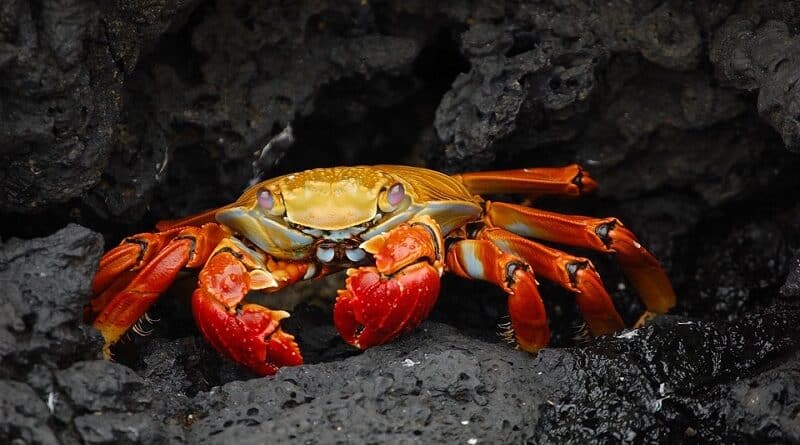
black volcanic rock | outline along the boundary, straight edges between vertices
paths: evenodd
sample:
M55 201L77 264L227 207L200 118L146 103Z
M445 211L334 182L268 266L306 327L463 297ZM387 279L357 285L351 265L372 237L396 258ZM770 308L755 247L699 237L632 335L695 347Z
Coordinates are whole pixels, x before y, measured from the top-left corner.
M0 161L4 166L0 178L0 210L8 212L32 212L79 197L97 184L107 163L123 100L123 80L136 64L143 49L152 44L192 1L177 0L162 2L106 2L101 9L94 2L82 0L33 2L12 0L0 6L0 123Z
M38 364L57 367L73 362L77 357L96 356L99 337L95 331L82 323L83 308L90 290L91 276L96 268L102 251L103 243L99 235L85 228L75 225L71 225L49 237L27 241L12 239L0 244L0 280L3 284L2 309L0 313L0 376L5 377L13 376Z

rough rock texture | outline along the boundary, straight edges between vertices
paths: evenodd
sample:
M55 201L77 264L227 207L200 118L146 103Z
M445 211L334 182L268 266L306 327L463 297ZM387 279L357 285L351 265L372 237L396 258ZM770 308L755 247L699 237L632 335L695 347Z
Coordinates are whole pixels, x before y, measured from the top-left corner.
M12 0L4 2L0 10L0 115L0 161L4 166L0 179L0 207L3 211L30 212L80 196L97 184L108 160L111 143L118 131L116 127L121 110L124 78L136 65L143 47L151 45L192 1L134 2L118 1L106 2L98 9L96 2L85 0L51 1L26 1Z
M800 60L800 41L789 28L787 24L778 17L744 14L736 14L729 17L715 34L709 50L710 61L714 64L719 80L744 90L758 90L758 112L778 131L787 147L796 151L800 150L800 91L797 84L800 79L800 70L797 65Z
M0 3L0 278L0 443L262 443L269 441L329 443L585 443L799 443L800 381L800 206L797 201L800 134L798 93L800 9L794 2L751 0L739 2L517 2L336 1L262 2L210 0L110 1L13 0ZM579 320L572 297L550 283L541 283L553 333L553 346L534 357L508 348L495 334L506 313L503 293L485 284L447 278L431 321L397 343L358 353L336 337L325 302L318 299L296 306L284 328L298 335L308 364L261 380L221 358L201 338L186 307L193 278L180 281L154 308L150 337L133 336L114 350L117 362L100 361L101 338L81 320L104 239L111 245L129 233L151 229L153 222L228 203L253 179L310 167L377 162L411 163L452 171L582 163L602 185L597 197L568 202L547 198L536 205L569 213L619 216L664 263L679 295L678 306L643 329L595 339L573 339ZM612 260L580 251L592 257L624 319L631 325L644 308ZM304 295L333 295L337 278L261 302L281 307Z
M76 322L80 320L86 296L90 291L90 282L85 279L94 272L102 250L102 238L97 234L77 225L71 225L49 237L26 242L18 239L12 239L2 245L0 252L0 280L3 284L3 296L0 317L0 377L13 376L22 369L29 369L36 365L58 367L95 348L98 343L90 345L90 339L97 335L91 328Z

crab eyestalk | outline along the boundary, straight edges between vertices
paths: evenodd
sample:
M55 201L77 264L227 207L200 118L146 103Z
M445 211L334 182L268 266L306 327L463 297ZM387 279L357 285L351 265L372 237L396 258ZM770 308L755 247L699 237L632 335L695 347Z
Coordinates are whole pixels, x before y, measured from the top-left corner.
M377 236L364 243L361 247L376 258L376 267L364 267L347 270L346 289L339 292L334 311L334 323L342 338L350 344L361 349L386 343L417 326L427 317L439 295L443 246L442 237L438 226L430 217L424 216L401 225L386 234Z

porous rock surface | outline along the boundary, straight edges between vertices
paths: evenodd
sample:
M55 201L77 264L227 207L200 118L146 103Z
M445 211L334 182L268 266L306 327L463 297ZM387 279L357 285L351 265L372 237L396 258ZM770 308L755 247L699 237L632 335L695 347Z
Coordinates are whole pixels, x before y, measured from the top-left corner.
M89 1L13 0L0 4L0 271L0 443L262 443L266 441L330 443L798 443L800 403L800 242L798 93L800 8L792 2L542 2L308 1L265 4L240 0ZM678 292L678 307L645 327L602 338L572 339L579 319L570 296L547 282L541 285L553 333L553 346L534 356L509 348L495 334L506 313L502 291L477 283L447 278L431 320L397 342L360 353L339 341L320 300L298 305L285 326L299 337L308 364L258 379L218 356L200 337L185 306L190 276L153 309L153 334L124 341L113 362L102 360L100 335L82 322L92 277L103 248L132 232L149 230L155 220L176 217L229 202L253 179L310 167L378 162L413 163L452 172L581 162L602 185L598 196L572 202L545 199L540 205L569 213L619 216L662 261ZM622 316L631 325L644 309L611 260L586 252L594 260ZM289 127L295 141L261 157L262 147ZM332 295L333 284L298 288L297 294Z

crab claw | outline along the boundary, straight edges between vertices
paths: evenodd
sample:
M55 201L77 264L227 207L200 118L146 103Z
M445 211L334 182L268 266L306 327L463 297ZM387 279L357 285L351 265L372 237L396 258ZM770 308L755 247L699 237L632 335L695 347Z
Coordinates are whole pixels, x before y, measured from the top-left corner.
M251 288L266 286L264 271L255 270L249 272L241 262L231 253L223 251L212 257L200 275L198 289L194 292L192 301L194 317L202 333L217 351L260 375L274 375L280 367L299 365L303 363L302 356L293 336L283 331L280 326L280 320L289 316L288 312L272 310L256 304L239 305Z
M334 323L342 338L350 344L360 349L386 343L417 326L426 318L437 299L440 286L440 278L435 268L427 263L416 263L403 269L393 276L382 276L376 268L349 269L346 284L346 290L339 291L334 310Z
M388 342L399 335L416 327L427 317L438 297L442 270L440 256L443 249L440 231L435 222L428 217L423 217L397 227L387 234L378 236L363 244L362 248L375 256L377 267L364 267L348 270L345 291L340 289L334 310L334 323L342 338L351 345L363 349Z

